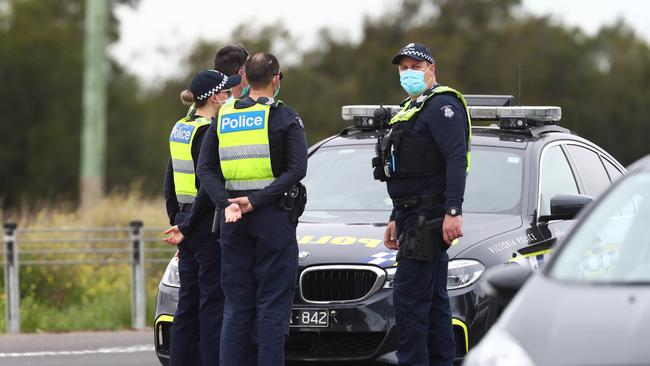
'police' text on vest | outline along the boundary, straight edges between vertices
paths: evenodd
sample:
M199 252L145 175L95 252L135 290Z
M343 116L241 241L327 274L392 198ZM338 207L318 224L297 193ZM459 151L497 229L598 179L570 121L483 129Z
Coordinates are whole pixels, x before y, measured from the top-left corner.
M189 144L195 126L179 124L176 124L171 133L170 137L170 141L181 143Z
M265 111L251 111L249 112L228 114L221 116L220 131L222 133L236 132L240 131L264 129Z

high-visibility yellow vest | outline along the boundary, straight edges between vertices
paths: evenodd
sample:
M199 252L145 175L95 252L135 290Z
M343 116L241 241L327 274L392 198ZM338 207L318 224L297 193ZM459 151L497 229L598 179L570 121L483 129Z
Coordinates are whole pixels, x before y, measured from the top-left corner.
M248 108L238 109L234 107L235 103L229 103L221 107L218 117L218 126L217 131L219 143L219 154L221 170L226 181L224 186L228 190L254 190L263 189L274 181L270 155L268 128L270 109L269 105L256 104Z
M466 100L460 92L452 88L445 86L439 86L433 89L432 89L430 93L426 93L416 99L417 106L410 108L412 100L408 99L399 112L390 120L389 125L409 121L421 110L428 100L436 95L443 93L452 93L460 100L465 110L468 125L467 146L467 173L470 169L471 153L471 139L472 135L471 126L471 120Z
M200 127L205 126L210 124L210 120L204 117L199 117L193 120L188 117L184 117L176 123L170 135L170 153L172 161L174 183L176 196L179 203L193 203L197 194L195 167L195 163L192 156L192 144L197 131Z

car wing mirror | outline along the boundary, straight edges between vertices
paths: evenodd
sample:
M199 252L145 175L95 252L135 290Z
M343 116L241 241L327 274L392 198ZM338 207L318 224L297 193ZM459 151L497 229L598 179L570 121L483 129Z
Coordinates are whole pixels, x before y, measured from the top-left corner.
M583 208L593 202L594 198L588 195L576 194L558 194L551 199L550 204L550 208L551 214L538 217L538 222L548 222L552 220L569 220L574 219Z
M486 271L483 285L488 295L497 300L498 304L507 305L521 288L532 273L531 269L515 263L509 263L505 265L494 267Z

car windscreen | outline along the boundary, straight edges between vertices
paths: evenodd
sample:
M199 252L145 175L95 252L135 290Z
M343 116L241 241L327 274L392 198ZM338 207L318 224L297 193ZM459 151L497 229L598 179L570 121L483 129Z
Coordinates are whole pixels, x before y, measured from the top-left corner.
M371 161L374 154L374 146L370 145L323 147L312 154L309 159L307 175L303 182L307 187L308 194L307 211L326 211L349 210L372 211L378 210L387 211L392 210L392 203L388 196L385 184L373 179ZM520 150L494 147L475 146L472 151L471 170L467 179L465 199L463 207L465 212L484 213L515 213L520 209L523 173L523 160Z
M633 173L627 177L601 200L590 214L576 227L575 231L563 244L563 248L549 269L549 276L559 280L598 283L612 283L625 284L650 283L650 221L650 173Z

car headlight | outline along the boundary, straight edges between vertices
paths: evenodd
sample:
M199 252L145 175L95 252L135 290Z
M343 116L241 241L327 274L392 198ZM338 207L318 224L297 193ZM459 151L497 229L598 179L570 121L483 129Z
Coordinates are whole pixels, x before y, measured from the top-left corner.
M180 279L178 265L178 257L174 256L169 263L163 275L162 279L162 283L167 286L174 287L180 287Z
M475 260L460 259L450 260L448 267L447 284L447 290L452 290L462 288L470 285L477 281L480 276L485 270L485 266L481 263Z
M534 363L528 354L516 340L507 331L497 328L493 328L479 344L476 348L469 352L462 366L534 366Z
M466 287L474 283L486 269L480 262L473 260L457 259L459 260L453 260L449 262L447 282L447 289L450 290ZM391 267L385 269L387 273L384 288L394 288L394 279L397 267Z
M393 288L394 286L394 279L397 268L398 267L391 267L389 268L385 268L386 273L387 273L385 281L384 288Z

